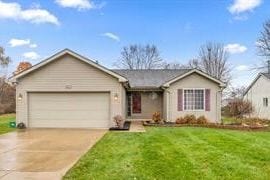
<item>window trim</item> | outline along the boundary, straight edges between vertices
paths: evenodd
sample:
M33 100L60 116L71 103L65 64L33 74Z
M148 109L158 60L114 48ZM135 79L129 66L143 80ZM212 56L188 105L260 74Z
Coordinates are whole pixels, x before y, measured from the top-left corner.
M205 94L206 88L183 88L182 98L183 110L183 111L188 112L201 111L201 112L205 111L206 103L205 98ZM199 90L203 90L203 101L204 99L203 105L203 109L195 109L189 110L185 109L185 90L194 90L192 91Z

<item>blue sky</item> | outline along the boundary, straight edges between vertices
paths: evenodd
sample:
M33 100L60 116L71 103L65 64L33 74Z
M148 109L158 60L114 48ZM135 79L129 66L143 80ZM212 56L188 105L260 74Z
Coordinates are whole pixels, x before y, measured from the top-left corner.
M199 47L203 44L210 41L223 43L230 53L230 63L233 70L233 86L246 85L253 79L256 73L248 70L251 66L260 62L262 58L257 56L255 44L261 30L263 22L270 18L270 1L266 0L153 0L98 0L94 1L86 0L50 0L46 1L36 0L0 0L0 43L6 50L6 54L12 58L13 62L9 68L10 72L14 70L19 62L25 60L34 64L64 48L69 48L90 58L98 60L102 64L110 68L119 57L122 47L134 43L144 44L148 43L157 45L163 58L169 62L177 62L184 63L197 56Z

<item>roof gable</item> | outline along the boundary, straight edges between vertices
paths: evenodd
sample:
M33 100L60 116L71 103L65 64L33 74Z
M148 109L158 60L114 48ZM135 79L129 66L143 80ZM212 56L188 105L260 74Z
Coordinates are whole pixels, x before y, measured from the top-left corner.
M259 73L249 86L247 88L244 94L245 96L248 92L257 81L260 77L264 77L269 80L270 80L270 74L268 73Z
M189 71L172 79L164 83L162 86L167 87L168 87L173 83L182 79L194 73L196 73L218 84L219 84L220 87L226 87L226 84L223 82L205 73L204 72L197 69L193 69Z
M85 62L85 63L94 67L116 78L120 81L118 82L126 82L127 80L126 78L104 67L87 58L76 53L75 52L68 49L65 49L61 51L46 59L28 69L14 76L10 77L11 82L12 81L16 81L17 79L25 76L31 72L40 68L41 68L47 64L56 60L61 57L65 55L69 55L74 57L78 60Z

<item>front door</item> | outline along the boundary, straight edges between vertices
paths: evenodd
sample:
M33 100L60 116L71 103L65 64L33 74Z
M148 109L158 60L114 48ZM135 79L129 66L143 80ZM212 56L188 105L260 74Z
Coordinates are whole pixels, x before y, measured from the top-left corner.
M133 114L137 114L141 113L141 93L137 92L133 93L132 94L132 112Z

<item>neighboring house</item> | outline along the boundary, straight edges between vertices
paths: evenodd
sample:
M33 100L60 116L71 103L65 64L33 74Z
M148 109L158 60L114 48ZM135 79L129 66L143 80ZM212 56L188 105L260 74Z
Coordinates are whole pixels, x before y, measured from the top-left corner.
M22 122L28 127L69 128L107 128L114 125L113 117L118 114L130 120L147 120L151 119L154 112L160 112L166 121L174 121L179 117L189 114L193 114L197 116L203 115L212 122L219 122L221 117L221 90L226 85L222 82L196 69L168 70L110 70L70 50L66 49L54 55L25 71L11 78L11 81L16 84L17 104L17 123Z
M257 117L266 119L270 119L270 70L269 73L260 73L251 84L247 89L244 95L244 99L245 99L251 102L253 107L254 112L251 115L251 117Z

